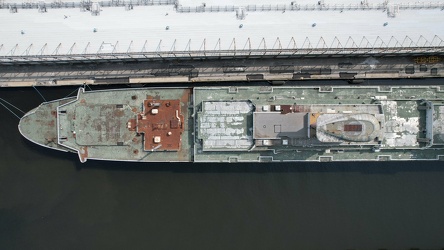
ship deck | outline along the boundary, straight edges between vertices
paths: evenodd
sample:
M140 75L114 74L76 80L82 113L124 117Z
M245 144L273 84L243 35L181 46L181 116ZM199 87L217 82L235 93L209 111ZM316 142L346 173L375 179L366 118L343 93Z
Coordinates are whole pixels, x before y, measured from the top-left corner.
M115 90L87 91L80 89L77 98L69 98L43 104L23 117L18 127L25 137L40 145L65 151L78 152L81 162L91 159L128 161L157 162L193 161L198 162L267 162L306 161L370 161L393 160L444 160L444 90L441 86L380 87L348 86L334 87L328 86L282 87L260 86L243 87L219 87L119 89Z
M349 113L353 105L358 113L363 113L365 109L381 108L381 113L384 117L383 138L375 153L374 146L358 145L327 145L317 142L316 138L298 139L292 146L291 143L258 147L252 147L247 150L229 152L228 147L217 152L205 150L205 141L209 138L196 138L194 162L217 161L231 162L254 161L363 161L394 160L412 160L416 159L433 160L443 158L442 140L444 136L443 123L443 90L439 87L391 87L387 86L377 87L317 87L313 88L301 87L265 87L198 88L194 90L195 118L199 113L199 104L211 101L250 100L256 108L270 104L310 106L312 111L324 107L332 112L341 113ZM417 109L422 100L428 100L435 104L432 125L427 123L426 112ZM427 144L426 133L427 128L435 140L430 148ZM229 127L228 119L220 120L223 124L213 125L220 127ZM275 126L281 126L280 121L274 121ZM253 136L251 131L247 136ZM427 127L433 125L433 129ZM194 122L199 123L200 119Z

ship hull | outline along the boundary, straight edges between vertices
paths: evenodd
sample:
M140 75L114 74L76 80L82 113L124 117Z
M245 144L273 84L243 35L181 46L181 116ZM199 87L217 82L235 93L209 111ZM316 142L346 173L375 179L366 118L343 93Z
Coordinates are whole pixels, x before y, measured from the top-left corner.
M444 160L444 90L438 86L421 86L401 87L379 86L368 87L356 86L337 87L319 86L289 87L250 86L244 87L149 88L89 91L80 88L77 96L44 103L26 114L20 121L19 130L24 137L40 146L63 151L77 153L81 162L91 159L100 160L142 162L284 162L311 161L315 162L336 161Z

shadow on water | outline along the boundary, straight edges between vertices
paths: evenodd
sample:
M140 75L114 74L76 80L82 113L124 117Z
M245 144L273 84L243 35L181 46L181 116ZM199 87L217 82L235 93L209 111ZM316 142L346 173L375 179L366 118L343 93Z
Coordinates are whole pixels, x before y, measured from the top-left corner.
M21 138L23 146L48 160L55 159L69 161L73 163L77 171L89 169L96 169L106 171L128 171L190 173L309 173L313 172L338 173L384 174L390 175L405 172L444 172L442 161L395 161L373 162L292 162L278 163L280 162L271 163L211 163L167 162L130 162L89 160L85 163L81 163L78 158L77 154L58 151L39 146L22 137Z
M77 171L92 169L107 171L129 171L152 172L194 173L299 173L322 172L329 173L352 172L364 174L394 174L402 172L444 172L444 168L441 161L401 161L397 162L393 161L389 162L332 162L326 163L316 162L254 163L200 163L178 162L128 162L112 161L90 160L84 163L80 162L76 154L57 151L38 146L22 137L23 143L31 150L47 159L54 159L71 161L74 164Z
M441 162L348 162L334 162L330 163L308 162L280 163L147 163L107 162L91 160L85 163L75 162L77 170L88 169L98 169L106 171L165 171L179 173L298 173L323 172L327 173L348 172L356 172L364 174L395 174L401 172L443 172L444 170Z

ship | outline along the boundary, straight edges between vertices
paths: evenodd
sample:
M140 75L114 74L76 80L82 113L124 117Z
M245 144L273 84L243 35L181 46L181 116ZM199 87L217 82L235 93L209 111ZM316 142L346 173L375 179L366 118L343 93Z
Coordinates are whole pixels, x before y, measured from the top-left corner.
M290 162L306 161L319 162L344 161L381 161L444 160L444 86L375 86L349 85L345 86L243 86L164 88L138 88L89 91L80 87L76 96L45 102L22 117L18 126L20 133L29 140L43 147L77 154L82 163L88 159L116 161L147 162Z

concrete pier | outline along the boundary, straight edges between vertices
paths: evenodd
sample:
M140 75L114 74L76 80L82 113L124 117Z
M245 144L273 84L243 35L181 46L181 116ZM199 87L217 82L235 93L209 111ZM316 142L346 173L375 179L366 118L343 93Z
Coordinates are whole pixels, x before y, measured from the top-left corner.
M443 56L428 56L358 57L312 58L308 57L279 59L272 58L264 59L230 59L222 60L218 59L198 60L172 60L136 62L132 61L114 62L103 62L80 64L16 65L5 65L0 68L0 87L48 86L118 84L181 83L247 81L288 81L311 80L345 80L351 83L356 83L364 79L392 79L423 78L438 78L444 76Z

